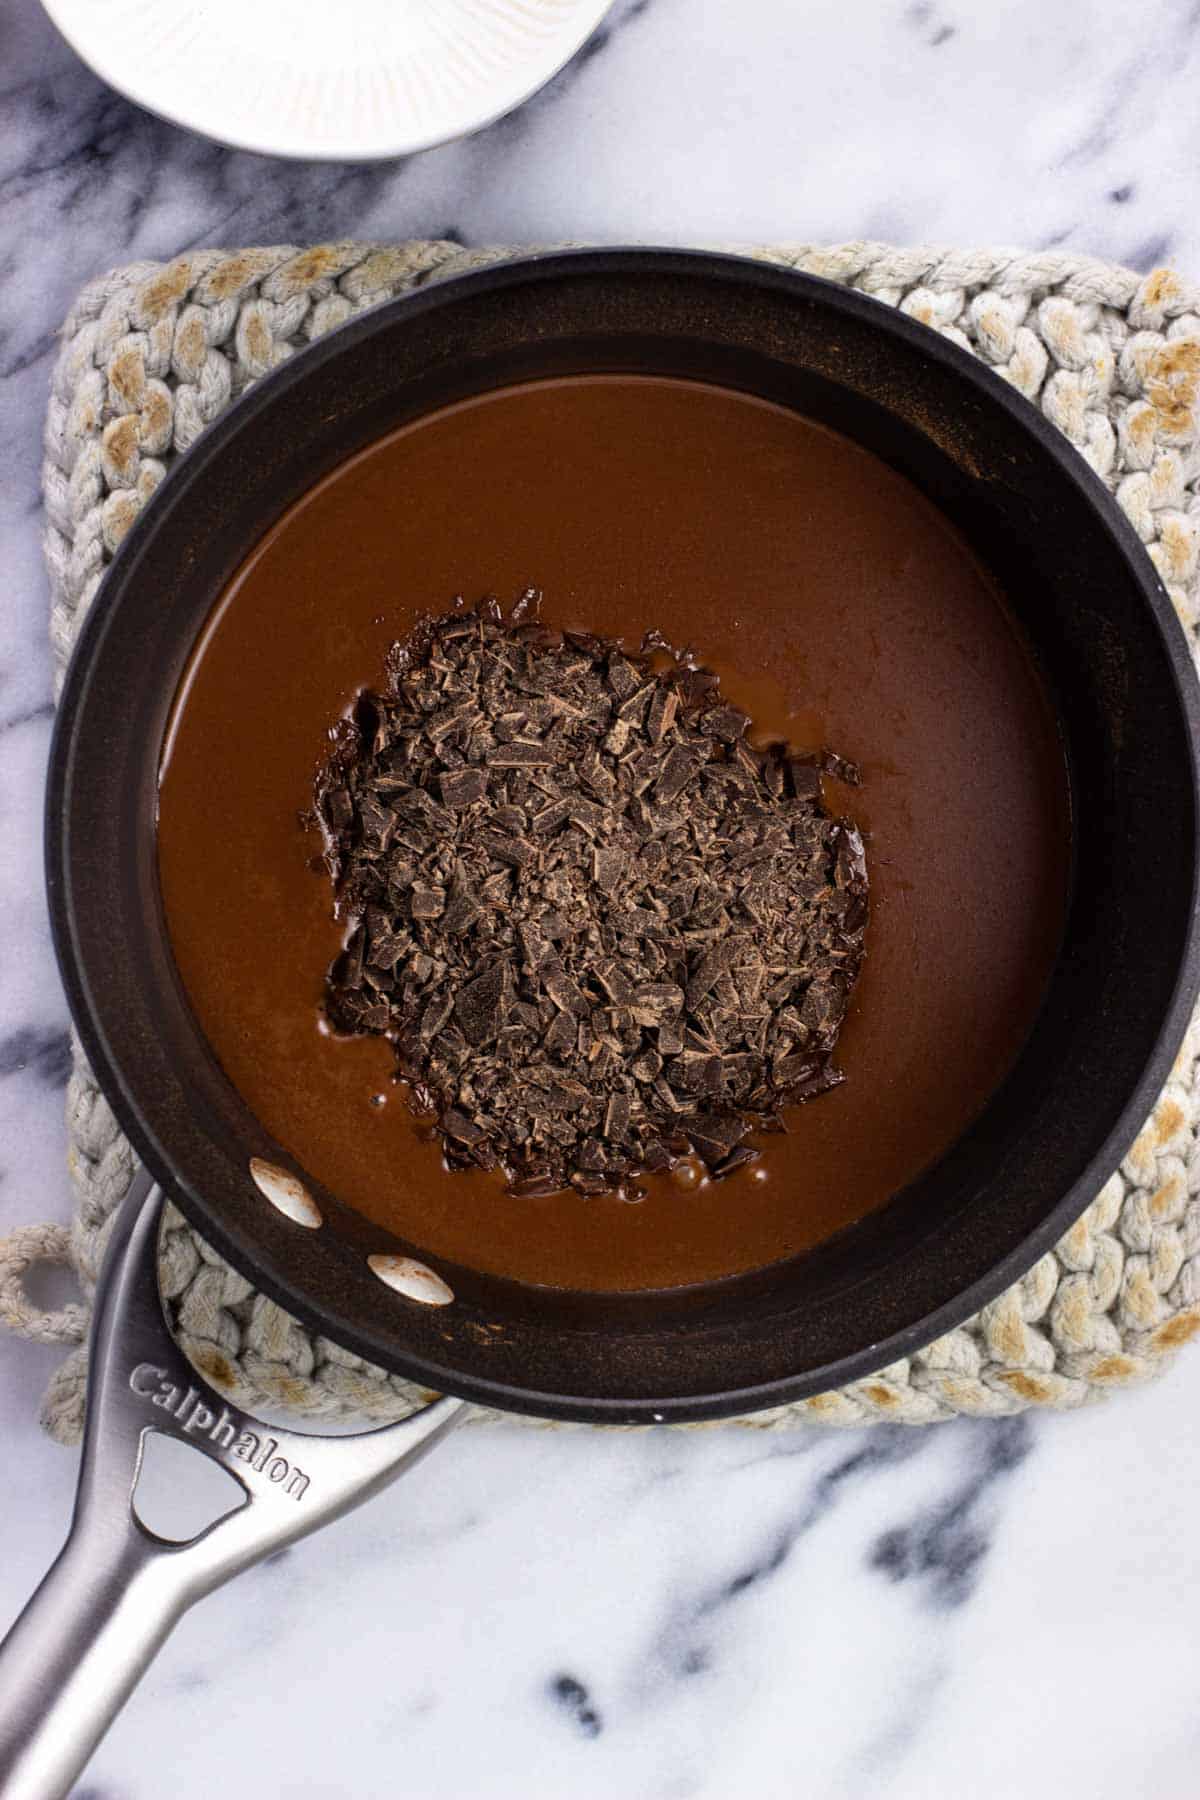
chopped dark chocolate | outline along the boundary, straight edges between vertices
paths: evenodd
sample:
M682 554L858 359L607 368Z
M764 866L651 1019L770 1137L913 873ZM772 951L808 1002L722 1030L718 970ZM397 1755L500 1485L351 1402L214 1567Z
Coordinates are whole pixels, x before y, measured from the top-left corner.
M456 810L464 810L484 797L488 780L483 770L468 768L446 770L438 776L439 789L443 803Z
M315 795L347 945L326 976L326 1011L336 1030L387 1034L418 1110L437 1119L448 1167L501 1168L516 1196L640 1194L632 1178L695 1157L719 1180L762 1153L745 1141L751 1131L781 1129L780 1108L838 1084L832 1053L863 954L868 905L867 867L860 832L823 810L820 776L855 782L856 767L830 752L752 746L748 716L722 696L717 678L651 632L638 653L586 633L555 631L539 622L540 597L531 589L505 619L495 601L424 621L389 654L387 691L364 693L335 731Z

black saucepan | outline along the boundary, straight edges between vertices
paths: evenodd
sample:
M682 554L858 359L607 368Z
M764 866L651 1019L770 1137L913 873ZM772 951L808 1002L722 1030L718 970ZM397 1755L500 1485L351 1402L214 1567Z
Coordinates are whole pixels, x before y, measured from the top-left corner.
M958 1323L1022 1273L1083 1208L1132 1140L1169 1070L1196 995L1197 693L1185 638L1148 558L1110 497L1061 435L1003 382L943 338L871 300L781 269L715 255L616 250L523 261L431 287L352 322L260 383L181 462L118 552L81 634L60 709L49 778L47 871L54 932L72 1009L99 1080L141 1158L196 1226L256 1283L322 1333L430 1387L518 1411L597 1421L706 1418L742 1412L831 1387L906 1353ZM403 421L465 396L527 377L617 370L701 378L759 394L834 426L901 471L942 509L1001 580L1056 694L1069 761L1074 821L1073 887L1064 941L1042 1012L1016 1067L976 1125L917 1183L821 1249L755 1273L673 1292L611 1296L545 1290L460 1267L448 1272L458 1303L435 1309L403 1304L368 1271L367 1254L400 1247L313 1182L326 1224L306 1232L265 1204L246 1173L251 1156L289 1164L222 1076L193 1021L173 968L157 886L154 836L157 763L169 706L197 635L224 581L282 511L331 467Z

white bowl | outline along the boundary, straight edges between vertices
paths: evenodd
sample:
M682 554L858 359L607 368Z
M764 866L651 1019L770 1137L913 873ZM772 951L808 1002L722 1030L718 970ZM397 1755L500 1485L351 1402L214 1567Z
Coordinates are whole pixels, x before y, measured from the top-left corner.
M42 0L51 18L80 57L113 88L163 118L232 146L281 156L346 160L387 158L420 150L478 129L513 109L545 83L583 44L613 0Z

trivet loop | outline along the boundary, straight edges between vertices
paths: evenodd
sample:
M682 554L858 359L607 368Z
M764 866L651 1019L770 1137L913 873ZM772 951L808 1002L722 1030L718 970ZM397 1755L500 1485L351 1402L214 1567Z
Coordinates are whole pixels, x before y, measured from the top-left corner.
M167 1330L157 1287L158 1239L163 1203L160 1191L143 1179L136 1184L118 1218L97 1299L81 1469L73 1523L66 1546L0 1649L0 1786L6 1800L61 1800L160 1646L189 1605L264 1557L340 1516L390 1484L459 1421L465 1408L458 1400L442 1400L397 1425L343 1437L323 1437L270 1426L224 1402L190 1365ZM147 1435L154 1430L183 1441L219 1463L245 1491L242 1504L183 1544L148 1531L133 1504Z

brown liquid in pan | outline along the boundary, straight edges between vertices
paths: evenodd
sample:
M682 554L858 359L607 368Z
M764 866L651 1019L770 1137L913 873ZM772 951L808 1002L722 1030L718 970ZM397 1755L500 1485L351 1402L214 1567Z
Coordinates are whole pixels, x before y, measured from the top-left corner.
M853 443L769 403L697 383L597 376L514 387L431 416L368 449L301 500L257 547L216 607L183 683L162 763L159 868L171 941L193 1009L227 1075L278 1143L341 1199L428 1253L531 1281L592 1289L655 1287L712 1279L798 1252L876 1208L944 1152L981 1110L1029 1032L1057 949L1065 901L1068 824L1065 772L1051 711L1025 646L988 575L937 511L904 480ZM320 1026L323 977L340 944L327 877L308 866L321 845L298 826L329 725L361 686L379 681L387 649L421 611L491 592L508 601L529 584L544 589L547 621L640 640L647 626L697 646L759 730L808 748L826 744L863 765L863 788L825 790L866 832L873 899L866 962L837 1051L846 1084L789 1114L790 1134L766 1139L759 1164L689 1192L660 1176L640 1204L570 1195L517 1200L484 1173L448 1174L391 1080L392 1048L382 1039L335 1040Z

